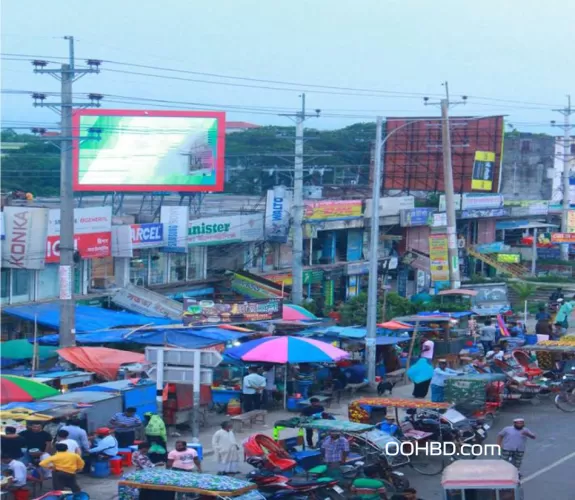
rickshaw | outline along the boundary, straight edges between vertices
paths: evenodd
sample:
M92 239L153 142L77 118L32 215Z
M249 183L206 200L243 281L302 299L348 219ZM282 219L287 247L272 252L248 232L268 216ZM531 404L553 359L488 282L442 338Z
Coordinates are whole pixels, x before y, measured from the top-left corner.
M375 428L375 425L341 420L326 420L320 419L314 420L293 418L287 421L279 421L274 424L274 439L279 440L281 430L288 428L298 428L301 432L306 429L316 430L321 435L336 430L348 439L350 446L350 451L347 461L347 466L343 468L344 479L354 480L357 476L363 465L378 465L380 478L390 484L387 492L402 491L410 485L405 475L395 469L410 464L410 458L400 453L401 443L397 438ZM320 476L324 473L320 461L321 455L319 451L306 451L303 443L304 450L301 452L291 451L290 456L309 476ZM310 456L310 452L315 454L316 460ZM306 443L302 438L301 442ZM388 453L390 449L392 454Z
M463 460L454 462L444 469L442 478L443 500L522 500L523 494L517 468L510 463L502 460Z
M221 476L199 473L193 473L155 468L150 468L139 471L128 473L118 482L118 500L177 500L181 498L203 500L217 498L222 499L233 498L237 500L260 500L266 498L256 491L257 486L247 481L227 476Z
M498 388L497 383L503 383L506 379L506 375L497 373L467 373L460 376L447 379L445 383L445 398L449 402L460 412L470 418L479 419L483 420L487 426L491 426L501 405L500 399L498 395Z

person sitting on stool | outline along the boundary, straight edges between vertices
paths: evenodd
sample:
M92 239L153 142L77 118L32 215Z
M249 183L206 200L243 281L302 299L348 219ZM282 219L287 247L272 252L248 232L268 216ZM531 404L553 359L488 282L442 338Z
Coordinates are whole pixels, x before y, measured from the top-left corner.
M95 460L108 460L118 455L118 448L119 448L117 439L111 434L112 431L108 428L98 428L96 431L97 438L95 442L95 446L89 450L89 455L87 458L90 463Z

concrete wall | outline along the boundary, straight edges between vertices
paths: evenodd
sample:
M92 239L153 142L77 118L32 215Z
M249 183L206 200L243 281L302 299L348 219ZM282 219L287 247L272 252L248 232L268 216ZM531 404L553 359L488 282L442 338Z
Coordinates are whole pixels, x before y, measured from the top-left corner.
M517 135L506 135L503 150L501 192L507 200L550 200L552 195L555 146L555 138L544 134L521 133Z

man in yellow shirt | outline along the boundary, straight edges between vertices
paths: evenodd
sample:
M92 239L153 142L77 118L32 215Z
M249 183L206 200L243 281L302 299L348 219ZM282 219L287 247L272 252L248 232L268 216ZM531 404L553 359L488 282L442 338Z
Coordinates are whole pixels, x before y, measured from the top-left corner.
M77 482L76 473L84 468L85 464L83 460L78 454L68 451L68 446L63 443L56 443L56 454L39 462L39 466L45 468L50 468L53 470L52 477L54 490L70 490L74 493L79 493L81 489Z

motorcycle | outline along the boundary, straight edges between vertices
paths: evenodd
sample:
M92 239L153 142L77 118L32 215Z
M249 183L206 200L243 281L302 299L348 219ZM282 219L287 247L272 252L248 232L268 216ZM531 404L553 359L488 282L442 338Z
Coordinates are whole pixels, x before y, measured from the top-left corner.
M562 411L570 413L575 412L575 369L572 369L570 372L563 375L558 389L559 391L555 398L555 406Z
M294 496L289 493L304 495L309 499L322 500L338 500L346 498L344 490L338 485L339 481L337 479L327 480L307 480L303 478L290 478L279 474L267 468L265 457L249 457L246 461L256 469L247 474L246 479L251 482L257 484L259 491L273 496L266 498L281 498Z

